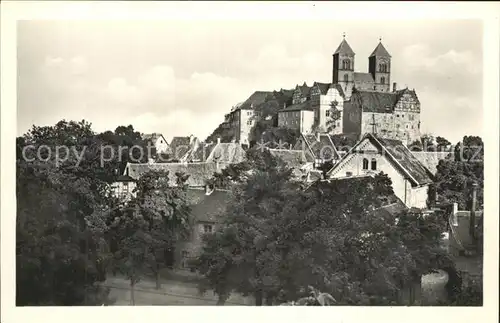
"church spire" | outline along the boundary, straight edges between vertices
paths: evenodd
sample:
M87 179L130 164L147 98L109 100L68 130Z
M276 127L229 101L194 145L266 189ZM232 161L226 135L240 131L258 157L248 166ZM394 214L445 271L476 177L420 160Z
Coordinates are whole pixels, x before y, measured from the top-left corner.
M381 37L379 37L379 43L372 53L369 57L377 56L378 57L386 57L390 58L391 56L388 52L383 45L381 41Z
M349 56L354 56L355 54L351 47L350 46L345 39L345 31L343 34L343 39L342 41L334 53L334 55L337 54L341 54Z

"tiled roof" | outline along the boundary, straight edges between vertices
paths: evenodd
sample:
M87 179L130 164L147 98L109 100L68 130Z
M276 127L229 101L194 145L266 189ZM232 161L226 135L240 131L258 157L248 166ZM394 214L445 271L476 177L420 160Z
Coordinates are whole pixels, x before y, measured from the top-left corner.
M313 111L313 109L311 106L311 102L312 101L308 100L307 101L289 106L285 108L280 110L281 111L299 111L304 110Z
M385 155L393 165L397 169L409 179L415 186L424 185L432 183L431 175L427 169L412 155L411 151L398 140L390 139L382 139L371 133L367 133L350 151L350 152L343 157L328 173L330 174L338 169L343 165L343 161L350 158L360 143L367 139L380 149L382 151L386 151Z
M200 143L195 150L194 149L189 157L189 161L202 161L200 162L206 161L215 147L216 147L217 143Z
M317 85L319 89L321 94L323 95L327 94L328 91L332 84L330 83L323 83L315 82L315 85Z
M210 154L207 159L207 162L214 162L216 161L222 164L233 164L243 162L246 158L246 153L244 149L240 143L218 143L212 150Z
M381 42L380 42L372 53L369 57L377 56L378 57L388 57L390 58L391 56L382 44Z
M384 113L392 113L397 102L399 97L397 93L382 92L366 91L357 90L352 92L355 99L351 99L351 104L361 106L363 112Z
M221 222L227 204L230 198L228 191L215 190L209 195L206 194L204 189L188 189L187 194L188 200L191 205L191 214L193 222L208 222L217 223Z
M214 163L167 163L145 164L140 164L128 163L125 171L126 173L128 168L128 175L135 180L139 179L141 175L151 170L158 170L169 171L169 181L170 185L176 185L176 173L183 173L190 176L187 181L187 185L193 187L199 187L205 185L206 180L210 179L217 170L217 165Z
M299 168L305 164L307 162L306 157L303 151L299 150L277 149L269 149L270 154L275 157L277 157L281 159L291 168Z
M170 144L170 148L172 153L173 154L175 159L181 159L188 153L191 148L191 141L190 137L173 137Z
M302 96L306 98L309 97L312 86L310 88L304 81L303 85L299 86L298 87L299 91L301 92Z
M302 134L302 137L305 141L307 146L315 158L327 160L338 159L339 155L336 148L328 134L320 134L318 139L317 135L311 134Z
M449 152L442 152L438 151L434 152L415 152L411 151L412 155L425 167L429 170L429 172L435 175L437 171L437 167L439 163L440 160L444 160L453 158L453 154Z
M337 54L343 54L353 56L356 54L354 52L345 39L344 38L334 53L334 55Z
M357 83L374 83L374 80L371 74L370 73L354 72L354 82Z
M416 159L408 148L402 144L402 142L398 140L382 138L373 135L374 138L379 141L395 160L416 182L419 185L432 183L432 180L429 176L429 171Z
M273 96L273 92L265 91L256 91L244 102L241 104L239 108L244 109L249 109L254 108L263 103L269 98Z

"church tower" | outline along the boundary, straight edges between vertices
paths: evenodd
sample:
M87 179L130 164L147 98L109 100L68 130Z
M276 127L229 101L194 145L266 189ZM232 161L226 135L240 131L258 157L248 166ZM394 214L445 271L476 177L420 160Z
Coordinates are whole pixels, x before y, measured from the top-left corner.
M375 83L375 87L374 90L384 92L390 92L390 78L391 60L391 56L382 44L380 38L379 43L375 49L369 57L369 72L372 76Z
M344 38L336 50L333 55L333 68L332 83L341 85L346 97L350 97L354 83L354 70L355 54L345 39L345 33Z

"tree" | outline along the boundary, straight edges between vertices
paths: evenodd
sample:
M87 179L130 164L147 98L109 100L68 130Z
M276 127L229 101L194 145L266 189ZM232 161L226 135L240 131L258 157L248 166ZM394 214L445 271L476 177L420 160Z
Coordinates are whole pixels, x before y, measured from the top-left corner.
M335 100L331 102L331 103L326 124L327 129L326 129L329 133L334 131L335 130L337 121L341 118L341 112L337 107L339 102Z
M451 142L450 142L446 139L443 137L437 136L436 139L437 148L440 150L446 149L450 144L451 146Z
M101 199L93 189L91 181L62 172L52 163L48 162L17 160L17 204L16 237L16 302L17 306L36 305L100 305L108 302L107 297L109 291L99 286L99 282L105 281L104 258L101 252L102 236L97 228L102 225L94 215L94 210L99 207Z
M329 291L339 304L388 304L400 302L399 295L401 290L409 288L419 275L437 266L442 256L435 247L440 239L441 228L433 224L418 224L425 218L417 216L396 215L376 212L381 206L395 202L391 182L386 175L381 174L373 178L355 179L316 183L306 192L299 190L285 173L269 167L267 171L257 171L241 184L233 188L234 200L228 205L223 226L216 232L206 237L204 249L197 262L198 271L205 277L203 289L212 288L224 301L232 291L254 296L258 305L280 303L300 298L304 286L313 285L322 290Z
M471 191L473 182L478 185L477 192L477 208L482 208L483 202L484 178L484 160L483 144L481 138L469 136L471 137L464 137L463 141L458 143L455 147L455 156L454 160L444 160L440 161L437 167L436 180L436 190L438 194L438 201L442 203L458 203L459 209L463 209L470 210L472 203L472 196Z
M16 304L21 305L93 305L107 303L108 291L99 285L105 278L106 248L102 233L107 229L99 213L110 203L109 190L102 180L103 176L99 166L99 144L95 139L90 124L85 122L68 122L64 120L51 127L33 127L28 133L16 140L17 154L16 166L17 170L16 267ZM63 150L64 146L75 150Z
M114 251L119 269L130 279L132 295L136 283L147 273L152 273L156 279L157 288L161 288L160 279L160 270L171 265L169 256L174 253L176 242L188 235L190 226L189 219L189 210L185 182L189 177L181 173L176 174L177 182L173 187L169 182L169 172L152 170L145 173L138 179L135 190L136 198L132 200L123 208L112 215L111 236L115 243Z

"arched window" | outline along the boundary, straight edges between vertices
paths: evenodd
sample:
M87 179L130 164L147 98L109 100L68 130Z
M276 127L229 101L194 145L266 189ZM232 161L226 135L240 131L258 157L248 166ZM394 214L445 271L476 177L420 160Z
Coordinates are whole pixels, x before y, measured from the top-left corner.
M343 60L343 69L346 70L350 70L351 66L350 68L350 60L346 59L347 60Z
M372 170L376 170L377 168L377 163L375 158L374 157L371 161L371 168Z
M385 77L381 77L380 82L381 84L385 84Z
M368 168L368 163L369 165L368 159L364 158L363 161L363 170L367 170Z
M344 74L343 79L344 77L344 82L348 82L349 78L348 79L348 74Z
M379 65L379 71L385 73L387 72L387 65L384 63L380 64Z

